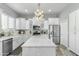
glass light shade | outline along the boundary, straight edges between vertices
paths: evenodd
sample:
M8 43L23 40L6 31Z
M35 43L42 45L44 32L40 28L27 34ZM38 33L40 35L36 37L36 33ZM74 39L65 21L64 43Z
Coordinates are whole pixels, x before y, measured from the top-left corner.
M35 13L35 18L38 20L42 19L44 16L44 11L42 9L38 8L34 13Z
M42 9L41 13L44 13Z
M39 12L39 16L40 15L43 13Z
M41 10L37 9L36 12L39 12Z

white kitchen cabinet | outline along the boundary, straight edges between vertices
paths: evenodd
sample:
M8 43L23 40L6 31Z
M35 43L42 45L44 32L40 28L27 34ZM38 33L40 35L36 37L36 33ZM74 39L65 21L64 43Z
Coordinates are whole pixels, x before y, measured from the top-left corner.
M25 18L17 18L16 21L16 29L30 29L30 20L26 20Z
M61 40L61 44L62 44L67 47L68 47L68 19L61 19L60 21L61 31L60 29L61 34L60 32L61 36L60 34L61 38L60 36Z
M49 21L49 25L58 25L59 23L59 18L49 18L48 21Z
M32 19L33 25L38 25L39 24L37 20L36 19Z
M76 22L75 24L76 20L76 16L75 18L76 14L76 12L72 12L69 16L69 48L74 52L76 52L76 35L75 37L76 33L76 24L75 26Z
M47 19L45 22L44 20L44 29L47 30L48 30L49 27L47 26L49 26L48 21Z
M26 20L25 29L30 29L30 20Z
M16 29L26 29L24 28L25 24L24 21L25 23L25 19L23 18L17 18L16 21Z
M15 19L14 18L9 16L8 19L8 28L10 29L14 29L15 27Z
M79 56L79 10L77 10L76 13L76 23L75 21L76 25L76 52Z
M20 29L20 19L18 17L16 20L16 29Z
M25 29L26 27L26 19L24 18L20 18L20 26L21 28L19 29Z

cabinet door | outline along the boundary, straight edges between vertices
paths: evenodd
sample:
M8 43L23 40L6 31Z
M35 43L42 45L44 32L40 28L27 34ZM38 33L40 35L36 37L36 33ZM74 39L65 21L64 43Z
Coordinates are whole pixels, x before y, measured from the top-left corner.
M76 44L75 41L76 43L75 33L76 35L75 30L76 26L75 25L75 19L76 13L74 12L70 14L69 17L69 47L74 53L76 49Z
M26 20L26 29L29 29L30 27L30 21L28 20Z
M79 56L79 10L77 10L76 13L76 52Z
M25 29L25 18L20 18L21 26L20 24L21 28L21 29Z
M57 18L49 18L48 21L49 19L49 24L52 25L58 25L59 23L59 19Z
M9 19L8 23L9 27L7 28L15 28L15 19L13 17L9 17Z
M44 21L44 29L48 30L48 21Z
M20 29L20 19L16 19L16 29Z

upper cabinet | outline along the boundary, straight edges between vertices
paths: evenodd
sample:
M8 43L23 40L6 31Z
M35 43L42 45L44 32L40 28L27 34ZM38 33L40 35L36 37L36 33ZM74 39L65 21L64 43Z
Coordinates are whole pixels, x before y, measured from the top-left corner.
M25 29L30 29L30 20L26 20L25 27Z
M17 18L16 21L16 29L26 29L24 28L25 24L24 26L25 22L25 19L23 18Z
M29 20L24 19L26 18L17 18L16 21L16 29L30 29L30 25L31 27L30 23L31 25L31 21Z
M20 29L20 21L18 17L16 20L16 29Z
M49 21L49 25L58 25L59 23L59 18L49 18L48 21Z
M15 27L15 18L9 16L8 21L8 28L10 29L14 29Z
M26 24L26 20L27 19L23 18L18 19L20 20L20 29L25 29Z
M49 24L47 19L45 22L44 20L44 29L47 30L48 30L48 26Z

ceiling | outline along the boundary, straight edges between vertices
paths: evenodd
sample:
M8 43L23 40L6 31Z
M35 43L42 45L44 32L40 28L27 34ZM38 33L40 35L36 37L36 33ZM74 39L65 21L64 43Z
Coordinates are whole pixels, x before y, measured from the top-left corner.
M38 7L38 3L6 3L6 5L7 5L18 13L18 14L23 15L28 14L26 15L30 14L34 14L35 11ZM40 6L42 10L43 8L44 13L47 14L58 14L69 4L65 3L41 3ZM50 9L51 9L51 12L47 11ZM25 9L27 9L27 12L25 12Z

